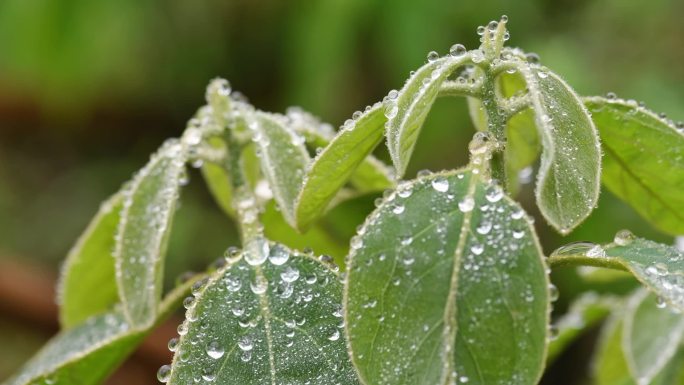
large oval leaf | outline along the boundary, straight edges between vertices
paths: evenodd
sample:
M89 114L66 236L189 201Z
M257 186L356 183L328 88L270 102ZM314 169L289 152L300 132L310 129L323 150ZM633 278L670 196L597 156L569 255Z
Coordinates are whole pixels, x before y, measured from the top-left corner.
M263 174L269 182L274 198L283 212L286 219L292 226L296 226L295 215L295 203L301 187L310 159L303 142L298 135L291 130L282 116L257 111L248 116L248 124L253 133L253 137L257 150Z
M448 56L436 59L429 62L416 71L407 81L397 95L389 94L385 108L385 113L388 118L386 126L387 145L395 167L397 177L403 176L414 148L420 130L439 92L441 84L459 67L471 61L470 53L466 53L458 57Z
M161 378L171 384L187 384L203 380L223 384L307 384L330 385L358 384L346 351L342 331L341 293L342 286L337 275L322 263L310 256L294 253L280 244L270 244L264 242L259 252L249 253L229 264L212 277L203 289L197 292L181 330L181 336L170 371L161 368Z
M398 187L369 218L352 242L345 290L346 330L353 361L364 383L378 385L418 384L425 385L464 382L471 384L508 384L514 379L516 384L536 384L544 364L549 305L548 284L542 253L529 219L518 205L512 201L496 186L486 184L476 170L465 169L422 178Z
M182 145L178 140L168 140L151 159L148 164L135 175L133 179L123 191L123 207L116 237L116 246L114 252L117 283L124 313L132 325L145 325L153 320L162 291L163 259L179 193L179 185L185 182L185 157Z
M41 385L45 384L58 385L99 385L135 348L149 332L179 306L182 298L190 292L190 288L201 276L195 277L176 288L161 302L154 322L146 326L136 327L128 322L120 308L90 317L80 324L61 332L47 343L19 372L16 376L7 381L7 385Z
M547 222L563 234L567 234L587 217L596 206L600 189L601 152L598 136L590 115L575 92L557 75L544 67L521 65L518 69L524 75L528 88L528 92L543 148L540 167L537 178L536 193L537 205Z
M122 194L117 193L102 204L98 212L69 253L62 269L62 275L58 285L58 297L60 304L60 322L63 328L68 328L78 325L91 316L109 311L119 300L115 275L114 259L112 255L115 245L115 236L119 223L120 214L122 207Z
M640 238L635 238L629 231L622 230L616 236L614 242L603 246L584 242L572 243L559 248L550 255L550 262L554 265L591 265L625 270L630 272L642 283L671 305L684 311L684 255L676 248Z
M634 101L593 97L584 100L600 133L605 154L602 182L614 193L632 207L656 227L671 234L684 234L684 155L684 132L678 131L672 123L641 107Z
M359 118L348 123L316 158L308 172L296 203L296 219L297 225L300 230L308 229L313 222L322 214L330 202L367 157L381 141L383 137L385 119L382 106L378 103Z

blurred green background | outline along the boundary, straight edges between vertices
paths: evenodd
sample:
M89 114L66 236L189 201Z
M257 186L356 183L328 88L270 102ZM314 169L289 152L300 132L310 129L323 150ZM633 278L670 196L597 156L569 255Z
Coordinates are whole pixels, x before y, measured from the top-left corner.
M563 76L583 96L614 91L620 96L640 100L657 112L665 112L676 121L684 118L684 22L684 3L680 0L480 0L476 1L400 0L263 0L205 1L171 0L3 0L0 4L0 263L41 278L52 286L60 263L103 199L117 190L166 138L180 135L189 116L203 103L204 87L213 76L225 77L260 109L282 112L290 105L298 105L337 126L357 110L382 98L391 88L400 88L409 72L421 65L430 49L445 54L452 43L464 43L469 49L478 46L477 26L507 14L512 38L507 43L540 54L543 63ZM194 170L173 230L168 266L168 285L183 271L202 270L236 240L233 226L217 208ZM37 286L6 271L0 301L0 381L7 376L55 331L53 292L39 292ZM473 132L463 100L439 100L420 137L409 175L426 168L434 170L456 167L466 163L468 141ZM573 234L564 239L551 231L539 217L537 225L546 253L564 242L581 239L605 242L620 228L630 228L636 234L667 242L673 239L650 228L634 211L604 191L597 212ZM333 246L317 252L343 255L350 234L372 207L372 197L365 197L336 210L322 226ZM544 381L549 384L585 383L588 341L573 348L551 368ZM43 313L23 310L13 291L18 286L20 292L37 293L49 304ZM571 272L556 276L562 295L559 310L580 289ZM155 369L141 371L136 383L154 383ZM534 213L529 185L518 198ZM297 245L325 246L311 238L290 240ZM275 237L291 237L285 229L273 227Z

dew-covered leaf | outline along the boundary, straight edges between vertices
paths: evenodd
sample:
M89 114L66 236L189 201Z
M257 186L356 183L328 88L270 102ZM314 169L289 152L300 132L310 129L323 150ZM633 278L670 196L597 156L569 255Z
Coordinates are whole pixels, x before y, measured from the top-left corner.
M616 234L614 242L603 246L585 242L577 242L563 246L552 253L549 259L553 265L567 265L580 264L621 269L631 272L639 281L650 289L664 301L677 309L684 310L684 255L676 248L648 240L634 237L629 231L623 230Z
M549 343L547 361L547 365L554 361L567 347L586 331L604 319L620 302L617 298L610 296L605 296L599 295L594 292L586 292L573 302L568 311L555 321L553 326L556 330L557 336Z
M151 158L147 165L136 174L123 191L123 207L116 237L116 246L114 252L117 283L124 314L129 322L134 325L144 325L155 319L156 311L162 290L163 263L168 238L179 194L179 187L186 182L185 157L182 144L176 140L169 140Z
M371 215L351 244L345 293L346 328L352 360L364 383L378 385L421 384L426 385L465 382L472 384L537 384L545 360L549 302L548 282L542 254L529 219L518 205L504 195L499 187L485 183L475 169L433 174L401 185Z
M253 137L263 174L269 183L275 199L287 220L291 225L295 226L295 203L303 182L306 171L310 161L309 155L304 145L304 139L288 127L284 117L258 111L248 117L248 124L253 133Z
M384 113L387 118L386 129L387 145L396 170L397 177L403 176L413 151L418 136L424 122L433 104L439 93L440 86L457 68L471 61L469 52L459 56L448 56L430 61L415 72L407 81L403 87L398 93L392 92L388 95Z
M113 311L92 316L81 323L61 332L54 337L28 362L19 370L18 374L8 380L7 385L93 385L100 384L135 348L149 332L179 306L182 299L189 292L191 285L201 277L197 276L175 289L160 303L156 318L152 324L136 327L129 323L120 308Z
M608 189L630 205L646 219L661 230L675 235L684 233L684 144L684 131L676 128L674 124L632 101L591 97L584 100L600 133L604 152L604 166L602 180Z
M336 273L311 256L294 252L281 245L268 243L261 239L257 239L259 247L251 247L241 255L237 255L205 284L187 304L189 308L171 366L161 367L159 374L161 380L170 384L187 384L199 381L207 381L219 384L294 384L341 385L358 383L344 344L341 304L342 286Z
M524 75L528 88L528 92L542 146L541 165L537 175L536 194L537 205L547 222L563 234L567 234L587 217L596 206L600 188L601 153L598 135L590 116L580 99L570 87L554 73L545 68L534 66L520 66L519 71Z
M120 214L122 207L122 193L117 193L102 204L98 212L69 253L62 269L62 274L58 287L60 307L60 322L63 328L69 328L81 323L86 319L93 315L109 311L119 300L115 275L114 259L112 255L115 245L115 236L119 223Z
M201 172L210 192L221 209L230 217L234 217L235 213L232 204L232 198L233 194L229 176L225 168L219 164L211 162L204 162L201 168ZM210 145L216 148L221 148L225 150L225 146L219 138L211 138L208 142Z
M622 343L626 361L631 373L638 383L648 384L660 373L676 354L684 333L684 317L663 306L655 295L642 288L636 291L628 302L623 327L623 336Z
M305 230L322 214L330 202L367 157L383 139L385 118L382 105L379 103L358 118L349 121L336 136L315 159L304 180L304 184L296 203L296 221L299 229ZM375 170L367 163L363 174L357 177L365 177ZM377 180L378 176L370 175L370 181Z

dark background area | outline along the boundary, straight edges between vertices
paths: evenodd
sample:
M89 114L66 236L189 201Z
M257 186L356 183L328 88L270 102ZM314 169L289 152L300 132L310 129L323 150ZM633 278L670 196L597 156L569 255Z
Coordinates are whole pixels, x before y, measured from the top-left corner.
M680 0L517 0L513 1L363 0L263 0L205 1L171 0L3 0L0 4L0 342L0 380L6 378L57 330L54 284L61 260L106 197L115 192L166 138L179 136L191 115L204 103L204 89L211 77L224 76L259 109L280 112L295 104L338 126L354 112L381 99L391 88L400 88L409 73L421 65L431 49L445 54L453 43L464 43L469 50L479 45L475 28L505 14L509 16L510 44L540 54L541 62L560 74L583 96L615 92L621 97L638 99L657 112L665 112L676 121L684 119L684 3ZM173 230L167 266L168 285L183 271L202 270L236 240L233 226L217 208L194 170ZM456 168L467 162L467 143L473 132L463 99L444 99L437 102L421 136L407 177L422 169ZM670 243L673 239L652 229L630 208L604 191L598 209L575 233L562 239L538 218L537 225L546 253L571 240L609 241L617 230L627 227L639 235ZM156 368L171 358L165 347L179 319L175 318L154 334L111 380L111 384L154 384ZM554 363L544 381L548 384L584 384L594 336L590 334ZM343 254L350 234L370 208L374 196L338 209L337 254ZM560 272L556 278L562 294L557 309L562 309L579 289L571 272ZM518 198L533 212L531 185Z

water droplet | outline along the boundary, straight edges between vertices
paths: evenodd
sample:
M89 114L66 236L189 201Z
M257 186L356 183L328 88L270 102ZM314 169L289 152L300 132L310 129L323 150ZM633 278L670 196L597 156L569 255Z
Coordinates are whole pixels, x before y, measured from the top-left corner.
M625 246L631 243L635 238L634 234L633 234L628 230L624 229L617 232L614 238L614 243L619 246Z
M475 203L474 199L471 197L467 197L458 203L459 210L464 213L466 213L472 211L474 207Z
M449 189L449 184L448 180L442 177L439 177L433 180L432 180L431 184L434 189L439 192L445 192Z
M222 357L223 356L225 351L220 345L217 341L213 341L208 344L206 348L206 352L208 356L214 359L218 359Z
M449 52L452 57L458 57L462 56L466 53L466 49L464 45L460 44L456 44L452 45Z
M163 383L167 383L169 381L171 373L171 366L169 365L162 365L157 372L157 380Z

